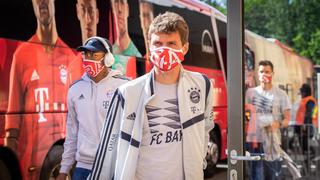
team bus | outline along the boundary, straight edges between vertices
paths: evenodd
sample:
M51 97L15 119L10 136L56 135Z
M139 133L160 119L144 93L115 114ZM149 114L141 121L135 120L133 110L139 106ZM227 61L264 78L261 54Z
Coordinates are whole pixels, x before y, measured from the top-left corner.
M146 34L150 23L155 16L166 11L173 11L183 16L189 25L190 31L189 43L190 47L183 63L186 69L200 72L207 75L212 81L214 88L214 103L213 107L214 123L214 128L210 133L210 139L207 156L208 166L205 172L207 177L213 175L217 163L227 158L226 152L227 146L227 110L226 63L226 16L217 10L199 1L193 0L95 0L88 1L80 0L66 1L52 0L13 0L9 1L1 1L0 9L2 26L0 28L0 172L0 179L48 179L56 177L59 172L65 134L66 118L68 109L66 100L68 88L72 82L80 78L83 72L80 55L74 49L83 43L86 38L96 35L107 38L112 42L116 61L112 68L120 70L130 78L136 78L148 72L152 67L148 59L148 44ZM275 77L276 85L286 90L294 102L300 84L312 82L312 63L307 59L300 57L287 47L276 40L269 40L247 30L245 34L246 47L245 51L246 87L256 86L257 79L254 72L260 59L268 59L275 63L275 70L279 75ZM121 48L124 41L130 42L130 50Z

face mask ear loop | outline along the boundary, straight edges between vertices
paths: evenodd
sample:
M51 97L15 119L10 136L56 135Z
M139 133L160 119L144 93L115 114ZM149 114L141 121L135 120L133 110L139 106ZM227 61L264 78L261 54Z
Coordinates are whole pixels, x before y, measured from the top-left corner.
M171 50L175 52L179 52L183 53L182 47L181 49L178 49L180 50L170 48Z
M160 49L167 49L171 50L175 52L179 52L183 53L183 52L182 48L177 50L178 49L174 49L166 46L160 46L162 47L153 48L155 49L150 49L150 52L156 51Z
M85 61L95 63L99 62L101 61L97 61L88 59L83 59L83 61Z
M91 62L96 63L98 62L101 63L102 66L105 66L104 62L104 58L106 57L102 57L101 60L98 61L87 59L83 56L83 61Z
M104 67L102 66L106 66L104 61L105 57L106 56L102 57L100 61L99 61L101 66Z

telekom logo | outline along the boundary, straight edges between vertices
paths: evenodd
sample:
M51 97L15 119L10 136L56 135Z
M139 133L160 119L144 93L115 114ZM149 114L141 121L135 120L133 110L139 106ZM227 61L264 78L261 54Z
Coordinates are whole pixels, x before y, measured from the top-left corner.
M44 122L48 120L44 117L43 113L45 110L49 110L49 102L48 104L49 99L48 88L38 88L34 90L35 98L36 107L36 111L39 112L39 117L38 122Z

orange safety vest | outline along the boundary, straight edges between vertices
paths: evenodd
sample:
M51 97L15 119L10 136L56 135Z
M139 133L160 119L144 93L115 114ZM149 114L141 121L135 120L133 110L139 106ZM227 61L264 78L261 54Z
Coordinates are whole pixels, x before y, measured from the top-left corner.
M306 111L306 105L309 100L313 101L315 104L315 105L312 111L312 124L316 127L318 127L318 121L317 123L318 117L318 110L317 101L311 96L309 96L301 99L299 107L297 111L296 120L296 124L300 125L304 124L304 119Z

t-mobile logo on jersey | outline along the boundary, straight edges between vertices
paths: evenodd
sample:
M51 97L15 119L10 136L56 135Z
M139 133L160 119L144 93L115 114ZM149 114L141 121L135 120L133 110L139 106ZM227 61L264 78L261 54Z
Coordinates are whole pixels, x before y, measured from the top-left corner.
M49 110L49 102L48 104L49 99L48 88L38 88L34 90L36 106L36 112L39 112L39 117L38 122L44 122L48 120L44 117L43 113L45 110Z
M65 103L61 102L53 102L50 106L49 92L48 88L36 88L34 91L36 108L36 112L38 112L39 116L38 122L44 122L48 120L44 117L43 112L51 110L55 111L64 111L66 110ZM51 109L50 108L51 105Z

